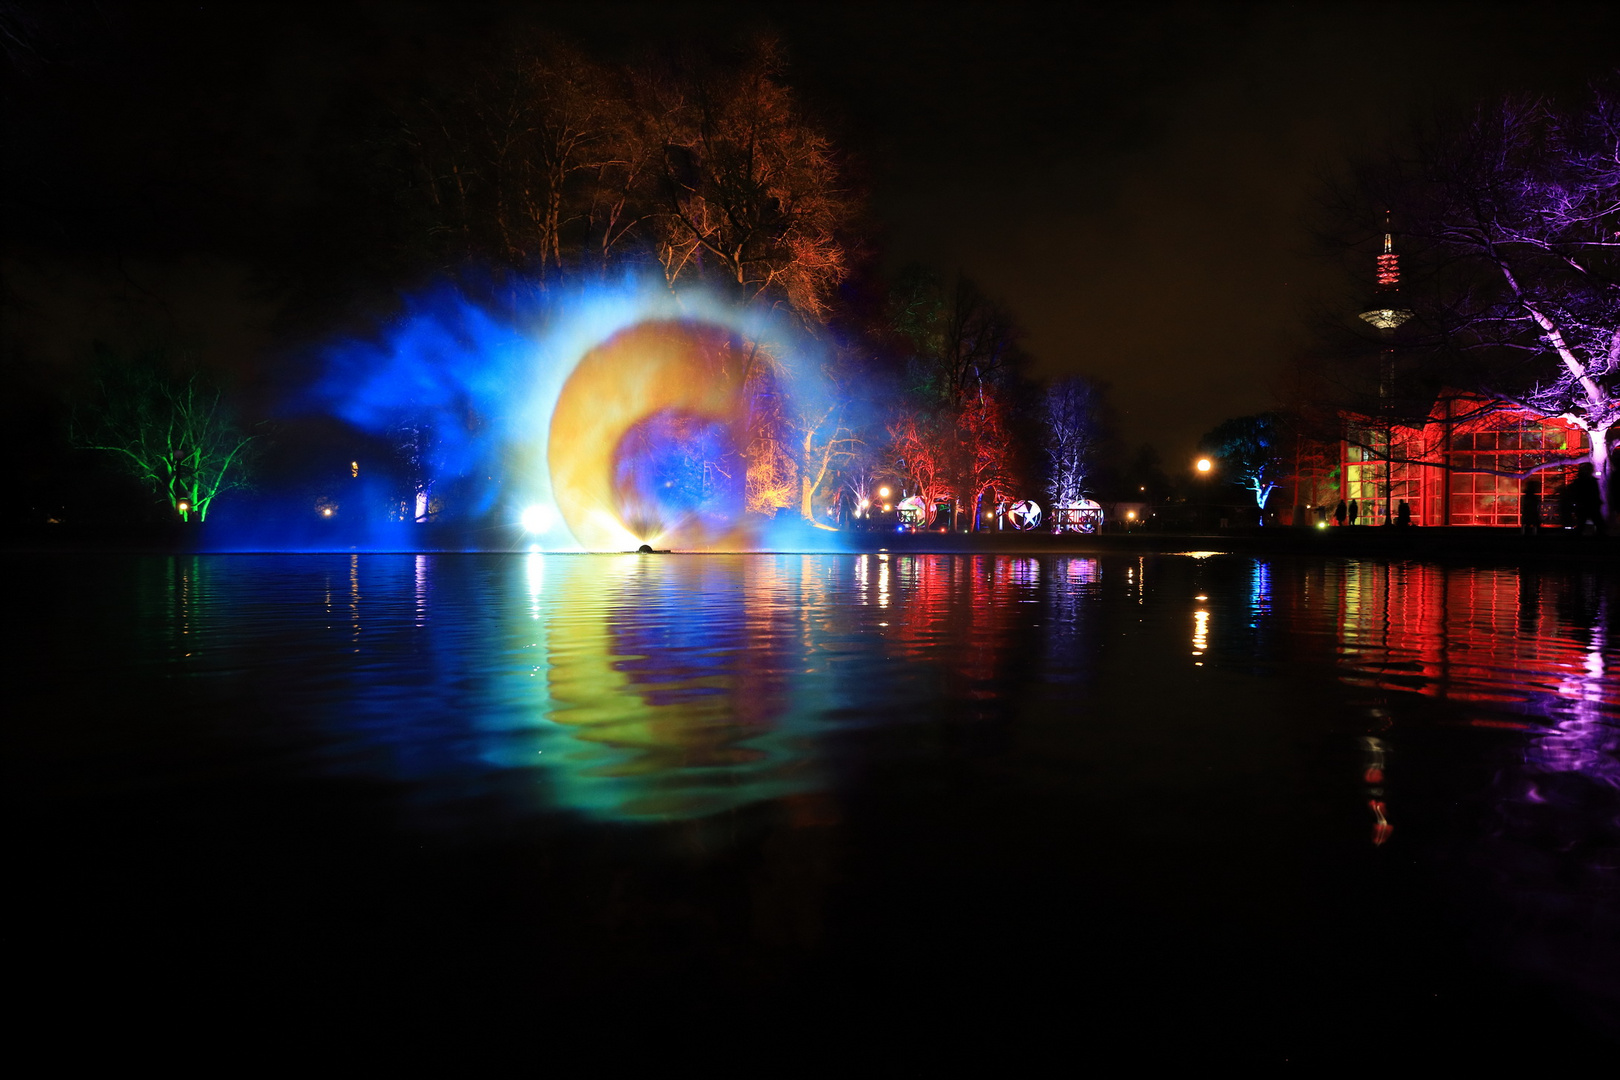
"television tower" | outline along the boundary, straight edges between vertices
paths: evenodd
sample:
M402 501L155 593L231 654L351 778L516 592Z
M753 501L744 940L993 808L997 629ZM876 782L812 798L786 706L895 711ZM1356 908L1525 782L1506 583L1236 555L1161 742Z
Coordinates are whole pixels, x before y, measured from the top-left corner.
M1392 437L1394 404L1393 400L1395 365L1394 332L1414 314L1404 306L1400 291L1399 257L1392 249L1391 212L1387 209L1382 253L1377 257L1375 290L1372 300L1358 316L1379 330L1383 343L1381 359L1379 391L1380 405L1385 427L1385 525L1393 523L1390 511L1392 480Z
M1372 300L1359 317L1377 328L1387 336L1412 316L1412 312L1404 308L1400 291L1399 256L1394 252L1390 227L1391 212L1386 210L1386 229L1384 236L1382 253L1377 257L1375 290Z

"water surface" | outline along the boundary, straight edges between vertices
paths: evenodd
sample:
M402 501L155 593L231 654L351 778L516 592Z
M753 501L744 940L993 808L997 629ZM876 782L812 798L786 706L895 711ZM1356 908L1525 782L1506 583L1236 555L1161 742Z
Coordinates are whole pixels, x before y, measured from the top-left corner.
M1608 634L1616 587L1600 572L1243 557L1206 552L1138 557L362 555L30 558L15 562L22 639L9 653L20 705L7 724L8 789L29 941L20 963L46 999L69 984L127 1012L159 980L185 1009L209 1009L221 992L253 1004L231 1021L346 1030L358 1023L496 1024L543 1015L568 1026L669 1023L691 1041L767 1045L939 1042L1081 1038L1153 1055L1308 1061L1395 1037L1425 1052L1548 1060L1613 1036L1620 991L1620 658ZM1504 1039L1503 1010L1534 1040Z

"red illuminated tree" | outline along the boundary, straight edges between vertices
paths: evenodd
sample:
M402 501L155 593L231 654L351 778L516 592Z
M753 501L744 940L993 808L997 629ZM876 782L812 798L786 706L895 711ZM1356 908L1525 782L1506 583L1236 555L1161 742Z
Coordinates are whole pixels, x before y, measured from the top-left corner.
M959 411L959 430L963 443L967 482L964 487L972 515L972 529L981 527L986 504L992 506L1011 497L1014 489L1012 437L1009 410L1003 394L995 387L981 386Z
M736 66L691 63L639 81L638 113L646 134L660 149L656 210L647 221L660 264L671 284L693 274L728 283L747 302L762 298L782 302L815 321L827 317L833 290L849 271L842 236L853 206L842 184L830 140L804 116L782 78L782 57L775 43L762 38Z
M826 320L834 290L849 272L845 234L855 205L841 179L830 139L804 115L782 76L781 53L771 41L760 41L736 62L699 59L620 66L601 64L555 36L520 39L470 64L467 77L411 99L398 110L398 147L407 166L405 187L433 249L451 260L493 264L547 279L565 270L604 265L615 259L654 257L671 285L693 279L724 286L744 301L783 304L814 323Z
M888 426L890 470L908 492L919 496L930 507L954 494L949 475L952 471L950 458L957 444L953 427L937 413L902 407Z
M912 268L902 275L891 300L890 323L911 351L906 368L905 404L890 429L897 474L909 479L931 501L955 497L971 512L975 528L981 522L984 499L995 500L1014 493L1016 459L1011 390L1017 384L1022 355L1017 328L1006 310L986 297L974 282L960 275L948 283L924 268Z

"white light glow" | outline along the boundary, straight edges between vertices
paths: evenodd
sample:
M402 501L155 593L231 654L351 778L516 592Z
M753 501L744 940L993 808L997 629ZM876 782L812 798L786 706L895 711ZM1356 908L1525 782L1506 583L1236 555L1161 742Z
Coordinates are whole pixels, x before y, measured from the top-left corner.
M531 533L539 533L548 531L555 524L555 516L553 511L548 507L536 505L527 508L522 512L520 520L524 530Z

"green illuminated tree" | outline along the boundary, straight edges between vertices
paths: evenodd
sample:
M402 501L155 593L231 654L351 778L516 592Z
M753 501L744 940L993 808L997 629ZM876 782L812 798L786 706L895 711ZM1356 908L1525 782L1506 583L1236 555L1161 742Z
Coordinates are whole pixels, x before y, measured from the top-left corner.
M96 364L93 393L74 415L72 441L77 448L107 453L121 470L137 479L186 521L194 514L204 522L216 497L244 482L246 456L257 437L238 428L223 405L221 392L194 372L180 379L167 375L152 356L120 363L104 351Z

